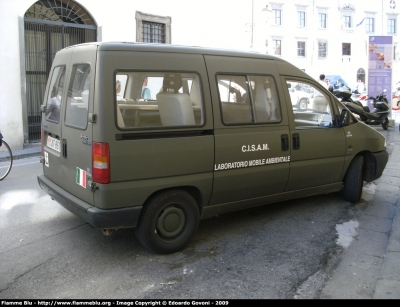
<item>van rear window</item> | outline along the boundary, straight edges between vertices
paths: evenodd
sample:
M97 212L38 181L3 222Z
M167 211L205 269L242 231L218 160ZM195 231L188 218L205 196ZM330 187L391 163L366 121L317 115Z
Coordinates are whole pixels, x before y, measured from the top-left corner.
M88 122L88 108L90 85L91 72L90 64L77 64L73 66L70 83L68 91L66 106L65 124L69 126L74 127L80 129L86 129Z
M167 127L173 127L200 126L204 124L204 110L200 78L196 73L180 72L152 72L125 71L116 73L115 80L115 101L117 120L117 124L119 128L132 129Z
M62 103L62 99L64 88L65 66L56 66L53 70L50 82L50 86L48 92L47 102L46 106L45 115L46 120L56 123L59 123L60 117L60 111Z
M222 122L227 125L234 124L253 124L275 122L281 122L281 116L280 107L274 78L267 76L235 75L218 75L217 78L222 118Z

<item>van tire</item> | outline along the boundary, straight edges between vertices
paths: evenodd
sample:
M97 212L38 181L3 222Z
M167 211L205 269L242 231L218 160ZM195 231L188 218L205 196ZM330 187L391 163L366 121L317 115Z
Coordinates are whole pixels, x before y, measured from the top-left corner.
M183 249L191 239L197 230L200 218L200 214L198 205L195 199L188 193L182 190L174 189L158 194L147 202L143 208L135 232L136 236L141 244L148 249L157 253L164 254L174 253Z
M344 184L344 199L351 202L358 202L361 198L362 191L363 187L363 164L364 160L363 156L357 155L353 160L350 165L345 177Z

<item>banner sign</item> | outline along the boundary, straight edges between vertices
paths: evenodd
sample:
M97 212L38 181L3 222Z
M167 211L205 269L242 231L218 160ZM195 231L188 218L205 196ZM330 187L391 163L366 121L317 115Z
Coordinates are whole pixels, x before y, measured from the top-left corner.
M393 39L392 36L369 36L369 42L368 63L369 67L368 88L368 95L375 97L381 94L384 89L386 89L386 97L390 105L392 98L392 79L393 49L392 43ZM368 102L370 110L373 110L373 106Z

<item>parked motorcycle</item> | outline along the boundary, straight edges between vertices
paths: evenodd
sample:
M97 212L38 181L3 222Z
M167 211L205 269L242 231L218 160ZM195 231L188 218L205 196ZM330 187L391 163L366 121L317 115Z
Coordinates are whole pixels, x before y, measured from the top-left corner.
M373 106L374 110L371 112L368 106L364 106L359 100L355 100L351 99L352 93L344 88L333 90L334 95L339 98L340 98L342 103L353 113L359 116L360 120L365 123L369 125L381 125L384 130L388 130L389 122L388 116L390 113L390 107L385 94L386 90L383 90L383 92L375 97L368 96L367 99L372 101Z

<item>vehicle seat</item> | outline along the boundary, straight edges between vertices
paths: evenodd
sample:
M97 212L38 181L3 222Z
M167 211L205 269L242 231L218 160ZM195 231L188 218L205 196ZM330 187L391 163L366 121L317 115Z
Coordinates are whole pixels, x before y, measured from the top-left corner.
M180 74L165 74L163 82L163 92L161 92L156 95L159 107L160 116L161 120L163 126L174 126L191 125L195 125L195 119L192 105L191 100L188 94L178 92L182 85L182 79Z
M267 97L267 92L263 85L260 86L260 85L256 87L255 98L256 119L256 122L264 122L268 121L271 115L271 105L269 100Z
M117 119L118 127L123 128L125 128L125 125L120 108L117 103L117 108L116 106L117 112Z
M275 90L274 93L275 98L273 97L271 88L268 87L266 88L267 98L270 103L271 107L271 112L270 119L271 121L278 120L280 117L280 112L278 106L278 102L276 92Z
M317 112L325 113L328 109L328 102L325 96L318 92L318 94L315 94L314 97L314 110Z

